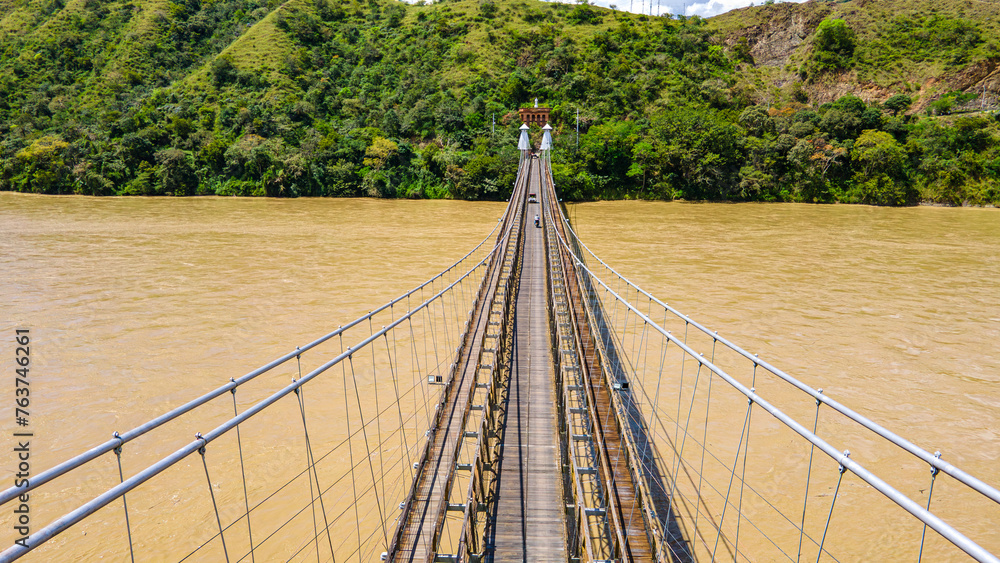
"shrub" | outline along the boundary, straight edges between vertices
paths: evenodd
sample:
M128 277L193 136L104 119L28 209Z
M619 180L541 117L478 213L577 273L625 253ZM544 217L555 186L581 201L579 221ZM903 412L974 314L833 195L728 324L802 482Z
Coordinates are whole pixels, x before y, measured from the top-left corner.
M815 70L819 72L830 70L836 70L850 67L855 47L855 34L843 20L833 19L821 22L817 29L813 42L813 61Z

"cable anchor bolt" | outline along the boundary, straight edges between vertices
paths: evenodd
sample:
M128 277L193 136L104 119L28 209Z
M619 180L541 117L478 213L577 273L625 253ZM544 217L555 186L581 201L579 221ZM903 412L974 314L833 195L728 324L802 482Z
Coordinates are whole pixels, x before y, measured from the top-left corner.
M118 431L113 431L113 438L119 440L119 445L113 450L116 455L120 457L122 452L122 448L125 442L121 437Z
M843 474L846 470L844 463L850 456L850 450L845 450L840 460L838 469L839 473Z

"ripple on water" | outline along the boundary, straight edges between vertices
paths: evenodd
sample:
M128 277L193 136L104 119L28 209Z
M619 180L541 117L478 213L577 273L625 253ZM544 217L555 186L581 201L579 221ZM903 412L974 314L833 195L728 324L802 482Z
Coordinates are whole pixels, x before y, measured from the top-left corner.
M85 198L0 194L0 279L5 305L0 331L30 325L36 347L37 467L49 466L109 437L254 368L400 294L463 255L495 225L503 204L441 201ZM1000 380L1000 216L996 210L927 208L889 209L849 206L605 202L567 206L583 238L597 254L647 290L754 353L930 450L941 449L947 458L990 483L1000 484L1000 402L995 389ZM914 559L919 527L889 516L895 510L855 479L841 490L831 542L852 560ZM754 453L773 440L788 456L751 458L747 480L790 511L801 510L801 483L781 474L781 465L806 468L809 453L788 433L755 413ZM974 538L1000 553L999 515L989 506L970 519L960 508L969 500L941 479L940 498L950 522L973 526ZM928 471L878 449L877 442L861 434L856 455L903 476L899 487L921 503ZM175 516L138 530L148 554L160 554L164 538L189 536L189 522ZM811 524L824 519L836 477L835 465L817 460ZM268 474L300 461L301 448L257 444ZM72 488L80 498L90 498L117 481L117 469L112 462ZM187 489L179 486L134 500L147 511L166 503L186 508ZM39 521L63 514L57 495L38 497ZM125 458L132 469L153 455L153 447L129 449ZM110 510L87 531L117 527L121 512ZM824 411L820 429L834 434L844 428ZM198 465L176 471L178 482L196 482ZM745 528L740 549L766 545ZM957 559L953 550L935 544L935 560ZM188 421L183 441L208 425ZM268 428L247 425L249 439L267 435ZM106 552L91 546L77 556L90 559ZM251 494L266 490L258 479L250 483ZM119 547L107 547L116 558L128 554ZM722 429L734 425L721 418L712 422ZM891 519L884 529L864 524ZM776 539L796 545L798 534ZM854 521L863 525L860 531L843 524Z

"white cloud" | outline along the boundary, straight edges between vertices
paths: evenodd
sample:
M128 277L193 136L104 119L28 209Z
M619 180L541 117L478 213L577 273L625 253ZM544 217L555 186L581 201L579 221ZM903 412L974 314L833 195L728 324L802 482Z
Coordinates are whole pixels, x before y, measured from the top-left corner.
M709 1L691 3L686 6L685 15L692 16L697 15L703 17L709 17L723 13L734 9L748 6L752 3L759 5L763 3L763 0L758 0L754 3L753 0L707 0ZM797 2L802 2L806 0L790 0Z
M635 13L640 13L652 15L671 14L679 14L683 9L684 3L680 0L591 0L591 4L607 7L614 5L617 10Z

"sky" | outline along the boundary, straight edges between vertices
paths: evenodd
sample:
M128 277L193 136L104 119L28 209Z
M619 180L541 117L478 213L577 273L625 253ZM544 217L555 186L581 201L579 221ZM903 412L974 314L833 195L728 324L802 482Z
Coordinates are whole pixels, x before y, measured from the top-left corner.
M592 4L608 7L614 5L619 10L656 15L663 14L683 14L689 16L697 15L706 18L726 12L733 9L748 6L752 3L762 4L763 0L675 0L591 0ZM805 0L785 0L800 2Z

